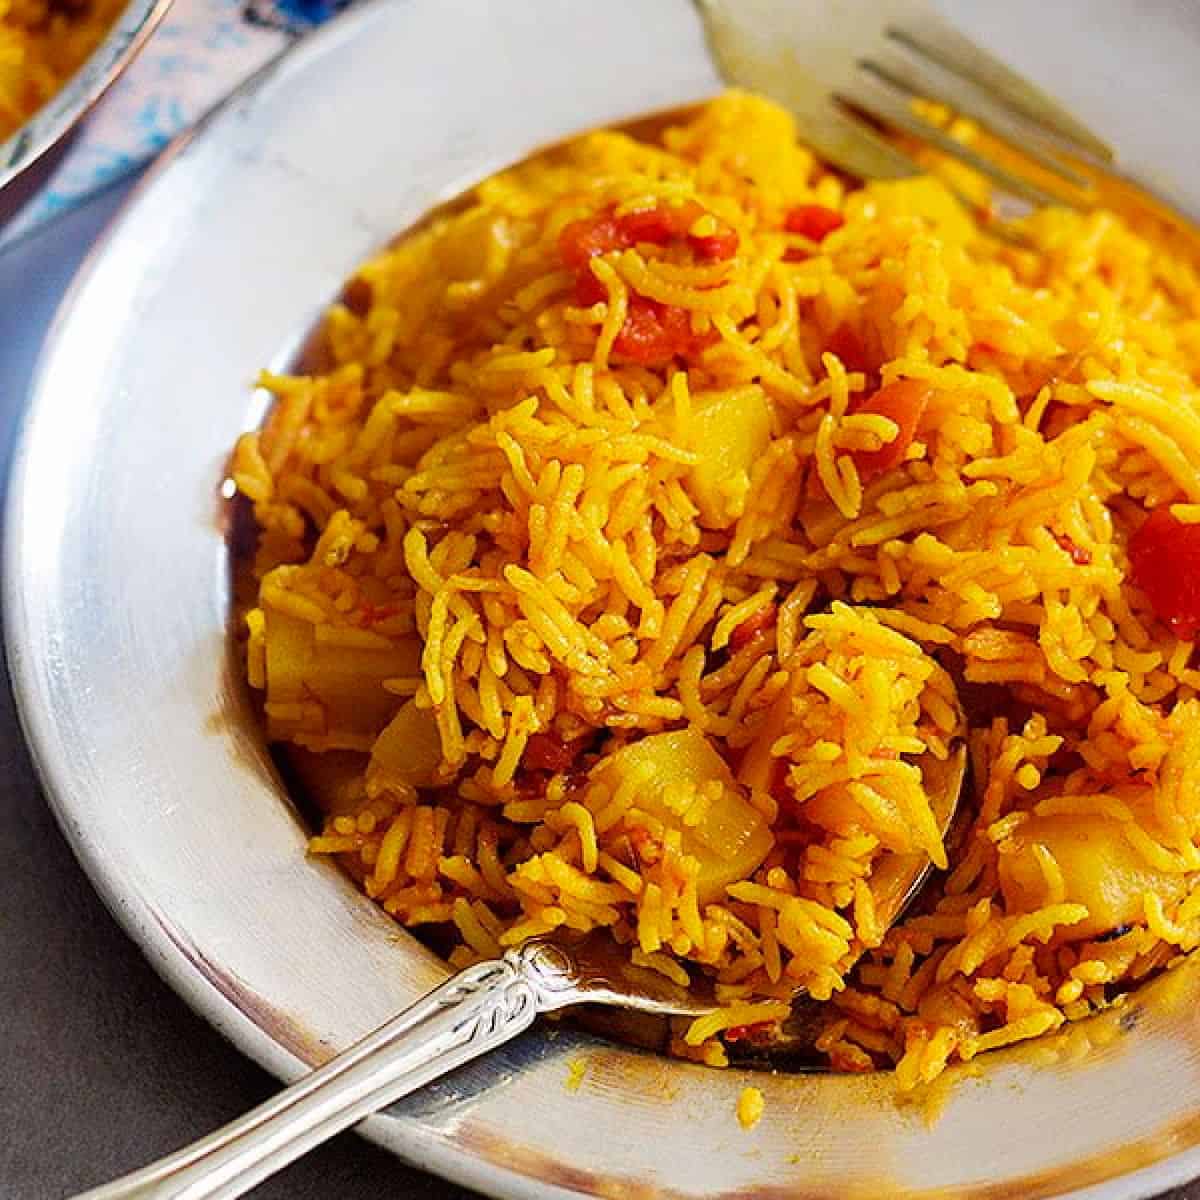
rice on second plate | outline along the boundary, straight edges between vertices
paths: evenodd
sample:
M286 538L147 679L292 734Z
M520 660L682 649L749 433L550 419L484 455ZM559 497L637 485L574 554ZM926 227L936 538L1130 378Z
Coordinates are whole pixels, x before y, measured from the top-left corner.
M1035 213L1020 247L985 236L935 178L852 187L812 158L783 110L736 92L644 137L597 132L482 183L466 201L363 265L326 317L310 375L262 378L276 401L262 430L240 439L231 470L259 528L247 661L273 740L285 742L329 816L311 850L336 856L397 921L452 936L457 966L549 929L608 927L634 960L679 980L714 974L725 1010L679 1031L675 1051L720 1064L723 1044L781 1018L797 985L829 1003L822 1049L840 1070L895 1064L906 1087L991 1047L1038 1035L1091 1011L1200 941L1200 718L1192 639L1200 625L1200 286L1187 256L1108 211ZM967 734L959 696L971 715L969 829L946 854L921 772ZM924 854L946 870L918 912L887 932L876 910L872 873L895 853Z
M0 0L0 142L7 138L59 91L98 45L124 7L124 0L84 0L80 2L56 3L51 0Z

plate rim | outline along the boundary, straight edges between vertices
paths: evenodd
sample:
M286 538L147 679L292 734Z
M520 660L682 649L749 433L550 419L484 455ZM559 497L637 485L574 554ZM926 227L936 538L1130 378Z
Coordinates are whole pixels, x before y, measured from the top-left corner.
M66 81L61 88L0 144L0 195L5 192L47 156L96 105L137 56L171 7L173 0L130 0L114 23L88 57Z
M308 53L319 53L325 41L343 35L356 20L367 20L371 12L405 0L361 0L313 31L290 42L187 129L176 135L145 168L85 254L57 306L42 341L15 432L0 521L0 619L2 642L18 723L41 793L72 853L108 912L165 984L235 1048L286 1085L308 1073L309 1067L254 1020L208 978L159 920L136 888L125 885L94 837L63 800L67 792L62 755L55 753L53 710L41 690L20 632L25 627L24 544L19 532L25 508L33 432L51 409L46 381L49 367L67 337L72 309L108 255L109 247L141 202L229 111L270 85L277 74ZM558 1186L443 1143L415 1121L390 1118L385 1110L365 1118L352 1130L415 1169L499 1200L576 1200L587 1193ZM135 0L138 7L154 13L154 21L122 48L121 69L136 53L175 0ZM43 156L72 125L70 120L36 152ZM34 158L22 159L13 176L0 174L0 193ZM87 103L95 104L119 74L116 69Z
M198 142L225 111L270 84L275 75L304 50L309 38L295 40L255 72L189 129L177 135L139 177L82 260L61 299L43 339L15 435L0 528L0 604L3 614L3 646L19 725L42 795L71 851L108 912L161 979L196 1014L240 1052L286 1084L298 1079L310 1069L243 1011L211 981L157 919L137 888L121 885L121 878L85 825L74 818L63 798L66 792L61 755L54 754L53 713L40 692L21 635L27 598L24 591L23 542L18 532L24 513L33 429L51 407L42 401L47 367L66 335L73 306L107 255L108 246L143 196ZM579 1194L541 1184L516 1171L505 1172L480 1158L443 1147L436 1139L423 1135L419 1123L396 1121L379 1112L352 1128L362 1136L416 1168L481 1193L517 1200L566 1200ZM354 10L346 10L309 37L319 39L327 28L349 22L356 13L390 4L394 0L361 0ZM147 7L169 8L173 0L138 0Z

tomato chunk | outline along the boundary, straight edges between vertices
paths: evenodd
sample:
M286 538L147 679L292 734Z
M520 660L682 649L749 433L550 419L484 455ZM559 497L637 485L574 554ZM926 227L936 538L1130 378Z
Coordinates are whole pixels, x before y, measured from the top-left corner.
M827 236L845 223L845 218L838 212L825 206L814 204L807 204L794 207L787 212L785 219L785 228L788 232L798 234L819 243Z
M849 371L869 373L875 369L862 339L852 326L843 323L836 328L830 337L826 349L835 354Z
M772 626L776 620L776 609L773 605L759 610L736 627L732 632L730 638L730 646L735 652L749 643L758 633Z
M626 247L642 243L665 246L675 238L686 235L687 225L683 220L682 210L660 205L653 208L628 212L615 220Z
M534 733L529 737L523 757L523 765L530 769L558 772L565 771L575 762L588 740L587 736L565 741L551 734L545 733Z
M677 239L686 239L690 248L700 258L713 261L724 261L734 256L738 246L738 235L727 225L714 217L715 228L713 233L699 236L691 234L691 229L702 216L709 215L697 201L690 200L674 206L659 205L652 209L630 212L618 218L618 224L631 246L640 243L667 245Z
M865 482L882 474L902 462L915 437L922 418L934 390L932 386L922 381L906 379L896 381L882 388L854 408L854 412L881 415L895 422L899 429L895 440L874 451L855 451L852 456L861 479Z
M718 220L712 233L694 237L689 231L706 212L695 200L673 206L661 205L616 216L613 206L594 216L567 224L559 235L559 251L564 264L577 272L572 296L579 307L590 307L606 298L607 292L588 266L593 257L642 244L665 245L685 238L696 257L719 261L732 257L738 247L737 233ZM693 355L718 339L713 335L697 337L692 331L687 310L631 293L626 319L614 342L614 351L644 366L663 366L676 357Z
M559 253L565 265L576 271L585 271L591 257L628 247L611 209L604 212L595 216L574 221L564 227L559 236Z
M734 256L738 246L738 234L725 223L715 218L715 227L712 233L694 237L689 231L707 211L697 202L690 200L674 206L662 204L616 216L614 207L610 206L595 216L581 219L566 225L559 236L559 253L565 265L578 272L586 271L588 261L595 256L644 244L666 246L685 239L697 258L713 261L724 261Z
M1153 511L1130 540L1128 549L1134 583L1146 594L1156 615L1180 638L1194 639L1200 631L1200 525L1187 524L1174 517L1166 506Z
M651 300L636 293L630 293L627 316L613 343L614 351L644 366L660 366L668 363L678 356L691 357L718 340L714 333L700 336L692 332L688 310ZM577 278L574 290L574 301L581 307L590 307L608 296L605 288L586 268Z
M708 261L726 261L736 254L739 242L737 232L719 222L716 232L708 235L689 235L689 243L697 256Z
M714 340L713 336L698 336L693 333L688 312L682 308L657 302L634 293L630 295L627 316L613 344L614 350L625 357L644 366L663 366L678 356L687 357L703 349Z
M1061 533L1053 533L1054 537L1059 546L1068 554L1076 565L1090 565L1092 561L1091 552L1085 547L1079 546L1069 535Z
M595 304L607 299L607 291L604 286L586 266L578 272L573 291L573 297L576 305L582 308L589 308Z
M778 1022L758 1022L753 1024L732 1026L724 1031L720 1036L726 1043L748 1042L752 1044L768 1042Z

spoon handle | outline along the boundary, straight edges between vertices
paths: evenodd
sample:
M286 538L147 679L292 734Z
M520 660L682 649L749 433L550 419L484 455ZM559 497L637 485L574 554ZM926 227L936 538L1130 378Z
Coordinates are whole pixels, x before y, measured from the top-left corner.
M574 1002L572 986L527 948L464 969L365 1038L248 1113L182 1149L117 1180L82 1193L76 1200L229 1200L245 1192L316 1145L455 1068L504 1043L529 1027L539 1012Z

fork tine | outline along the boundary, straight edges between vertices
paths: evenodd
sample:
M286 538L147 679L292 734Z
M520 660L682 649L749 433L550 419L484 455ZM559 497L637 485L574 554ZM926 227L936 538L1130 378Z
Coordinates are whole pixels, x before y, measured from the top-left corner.
M827 99L820 113L813 113L801 121L805 139L820 157L837 166L849 175L865 180L905 178L921 173L921 168L912 158L867 127L864 123L846 114Z
M910 157L837 107L830 99L830 80L799 54L815 44L801 39L808 26L787 23L803 8L778 4L777 0L695 0L704 21L709 48L726 83L764 94L791 111L806 143L824 160L863 180L899 178L919 174L920 168Z
M907 104L888 91L864 78L855 95L837 93L836 99L853 109L857 109L878 121L913 135L989 178L1002 189L1038 207L1069 205L1069 199L1049 193L1035 184L1008 171L914 114Z
M980 93L958 77L935 68L938 72L936 81L928 71L915 70L908 64L886 55L861 60L858 65L904 95L913 98L924 98L942 103L994 135L1008 142L1024 156L1074 188L1089 189L1092 182L1060 159L1044 150L1024 134L1009 110L997 105L979 102Z
M891 26L885 31L889 38L993 95L1028 120L1050 131L1079 150L1104 162L1111 162L1114 157L1113 149L1058 103L962 34L932 17L919 15L904 25Z

